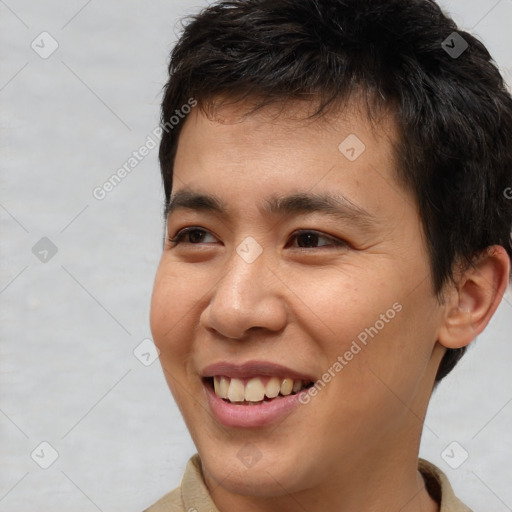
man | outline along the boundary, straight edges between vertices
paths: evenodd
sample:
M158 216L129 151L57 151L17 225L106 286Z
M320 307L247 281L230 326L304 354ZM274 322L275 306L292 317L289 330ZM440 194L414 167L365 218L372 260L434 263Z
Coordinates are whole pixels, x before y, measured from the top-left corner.
M510 278L512 206L505 193L512 185L512 100L483 43L456 27L431 0L233 0L211 5L189 23L173 52L162 106L163 136L159 153L166 198L166 239L152 298L151 325L164 373L199 453L190 460L181 486L147 510L151 511L402 511L467 511L439 469L417 458L423 422L433 387L453 368L470 342L484 329L500 303ZM168 124L173 115L183 119Z

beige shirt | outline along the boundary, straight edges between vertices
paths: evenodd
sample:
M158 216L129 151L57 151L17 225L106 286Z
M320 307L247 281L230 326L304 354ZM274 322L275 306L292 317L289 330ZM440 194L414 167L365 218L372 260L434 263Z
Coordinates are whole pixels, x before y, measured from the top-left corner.
M156 503L143 512L219 512L212 500L204 481L199 457L197 453L188 462L180 487L167 494ZM452 488L445 475L434 465L420 458L418 467L425 480L427 489L431 495L440 505L440 512L473 512L456 498Z

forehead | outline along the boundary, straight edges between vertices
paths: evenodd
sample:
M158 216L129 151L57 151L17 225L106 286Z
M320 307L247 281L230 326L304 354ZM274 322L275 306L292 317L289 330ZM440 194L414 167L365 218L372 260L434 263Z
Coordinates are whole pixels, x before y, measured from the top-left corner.
M380 115L372 120L360 101L347 102L321 116L312 116L316 105L309 102L294 102L266 106L251 113L251 103L223 104L207 111L197 108L190 113L181 131L174 167L174 194L181 189L215 190L221 194L228 194L242 202L259 195L261 200L286 192L323 194L336 191L358 205L370 204L378 211L391 201L412 201L408 193L399 186L396 180L395 144L397 139L395 119L390 115Z

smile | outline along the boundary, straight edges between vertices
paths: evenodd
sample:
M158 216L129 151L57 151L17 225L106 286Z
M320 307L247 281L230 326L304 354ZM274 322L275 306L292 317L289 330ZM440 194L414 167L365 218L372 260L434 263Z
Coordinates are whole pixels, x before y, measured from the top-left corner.
M241 405L257 405L281 397L287 396L298 393L303 389L310 387L313 383L305 380L286 377L266 376L262 376L243 379L239 378L231 378L227 376L214 376L210 378L210 384L213 380L213 386L216 396L231 403L237 403Z
M278 364L266 361L248 361L244 363L218 362L210 365L201 372L203 387L211 415L225 427L236 428L262 428L283 420L295 410L299 409L301 405L300 398L315 381L315 377Z

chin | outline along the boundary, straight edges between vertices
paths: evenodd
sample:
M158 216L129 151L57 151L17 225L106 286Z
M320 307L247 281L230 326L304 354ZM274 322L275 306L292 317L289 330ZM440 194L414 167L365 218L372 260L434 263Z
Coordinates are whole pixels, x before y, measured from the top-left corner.
M216 450L210 450L203 454L199 452L203 466L203 471L208 474L210 478L214 480L214 485L219 485L231 493L240 495L267 498L283 496L301 489L300 481L304 481L304 467L283 458L282 454L270 457L261 455L260 459L253 444L247 443L247 447L233 447L227 454L216 453Z

